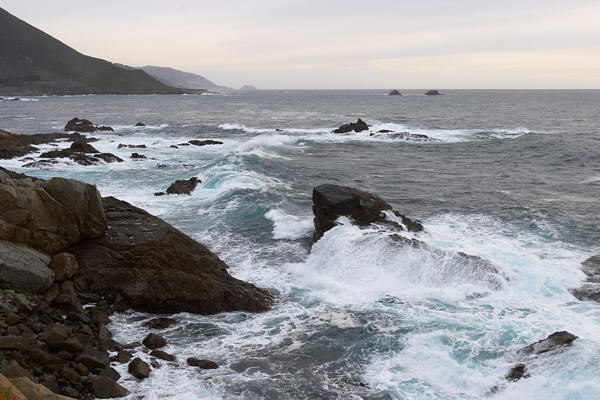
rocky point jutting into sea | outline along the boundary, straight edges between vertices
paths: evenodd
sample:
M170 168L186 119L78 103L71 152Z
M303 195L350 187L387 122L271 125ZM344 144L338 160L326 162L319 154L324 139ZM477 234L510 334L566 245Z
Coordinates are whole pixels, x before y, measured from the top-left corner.
M444 97L403 89L402 96L387 96L388 91L250 91L217 96L115 96L33 97L0 102L0 280L0 384L27 398L138 398L211 399L335 399L394 400L408 398L509 400L513 398L594 400L600 393L596 380L600 350L597 229L595 140L591 127L571 123L567 133L545 116L567 120L568 104L576 104L578 112L593 121L595 92L488 92L443 90ZM544 109L542 113L519 114L519 110ZM498 104L491 114L485 105Z

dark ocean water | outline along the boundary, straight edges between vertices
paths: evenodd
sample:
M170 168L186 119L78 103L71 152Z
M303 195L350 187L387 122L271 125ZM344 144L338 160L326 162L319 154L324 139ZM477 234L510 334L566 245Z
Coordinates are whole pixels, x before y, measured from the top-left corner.
M600 399L600 305L578 301L568 292L584 279L577 265L588 256L599 253L600 137L600 91L448 90L444 96L423 96L421 91L403 91L404 96L385 96L385 91L263 91L201 96L96 96L44 97L0 102L0 128L17 133L57 132L75 115L115 127L114 134L100 133L96 148L127 158L132 150L117 149L118 143L147 144L147 160L92 167L61 164L45 170L22 168L23 160L2 161L0 165L40 177L67 176L97 184L103 195L114 195L153 212L209 246L230 264L232 274L272 290L280 296L274 310L263 314L230 313L212 317L181 315L181 323L167 332L170 348L181 360L191 355L214 359L223 367L200 375L184 366L158 369L146 383L124 382L148 398L331 399ZM490 287L488 277L453 264L452 258L391 245L385 232L359 229L346 222L328 233L309 251L312 217L310 196L314 185L328 182L349 185L378 194L404 213L422 220L427 231L417 237L448 252L462 251L492 260L503 276L501 288ZM514 361L514 350L558 330L569 330L581 338L568 352L534 361L531 379L505 385L496 395L489 392ZM436 141L404 140L366 132L341 135L329 133L333 128L361 117L372 129L425 134ZM112 327L118 340L140 340L140 326L149 315L131 313L117 316ZM190 196L152 196L174 180L198 176L203 184ZM193 138L219 138L226 144L219 146L169 148ZM140 129L132 126L140 120L149 126Z

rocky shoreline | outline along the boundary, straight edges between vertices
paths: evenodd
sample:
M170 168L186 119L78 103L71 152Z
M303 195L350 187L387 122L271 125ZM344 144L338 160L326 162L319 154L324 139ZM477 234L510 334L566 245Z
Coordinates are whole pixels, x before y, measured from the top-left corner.
M39 179L0 168L0 287L0 373L14 388L14 393L44 388L68 397L85 399L121 397L128 394L127 389L118 384L119 374L110 366L111 362L129 362L129 374L144 380L159 365L158 361L148 364L138 358L131 360L132 350L149 352L154 359L173 362L175 357L159 350L167 342L152 332L141 343L121 344L115 342L106 327L113 312L128 309L160 313L190 312L204 314L241 310L254 312L268 310L274 298L266 291L232 277L227 271L228 266L207 248L158 218L113 197L102 198L95 186L65 178ZM187 360L195 368L214 368L215 364L208 360ZM66 398L45 393L33 398Z

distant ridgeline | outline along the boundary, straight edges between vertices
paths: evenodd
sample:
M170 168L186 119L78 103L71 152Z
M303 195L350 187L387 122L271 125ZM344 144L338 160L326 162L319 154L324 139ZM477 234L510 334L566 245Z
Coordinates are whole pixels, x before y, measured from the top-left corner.
M140 69L126 69L104 60L84 55L49 35L14 16L0 7L0 95L53 95L76 94L146 94L155 93L162 94L201 93L210 88L190 88L174 87L157 79Z

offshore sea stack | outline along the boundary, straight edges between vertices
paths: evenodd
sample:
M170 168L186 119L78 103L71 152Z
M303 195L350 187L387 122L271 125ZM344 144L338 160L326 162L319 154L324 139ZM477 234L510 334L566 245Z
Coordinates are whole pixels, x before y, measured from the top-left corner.
M312 196L315 232L313 236L313 242L318 241L326 231L336 226L336 220L341 216L346 216L353 219L360 226L366 226L372 223L378 222L385 223L391 223L385 216L384 211L388 211L400 218L405 228L409 231L418 232L423 230L423 226L419 221L413 220L393 210L391 206L378 196L361 190L345 186L330 184L323 184L314 188ZM397 227L404 229L400 226Z

